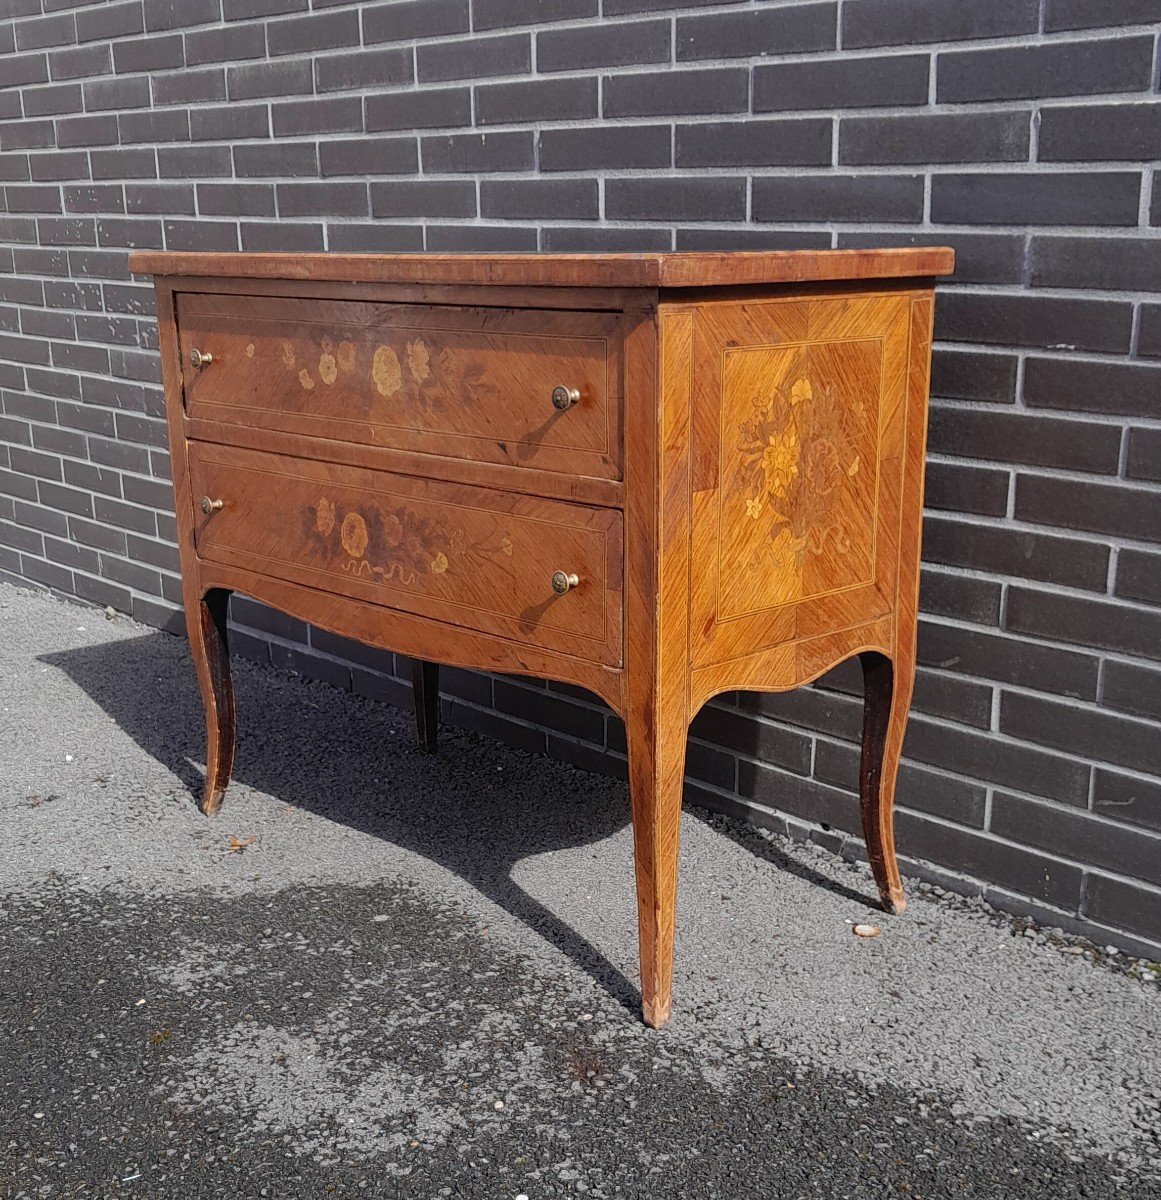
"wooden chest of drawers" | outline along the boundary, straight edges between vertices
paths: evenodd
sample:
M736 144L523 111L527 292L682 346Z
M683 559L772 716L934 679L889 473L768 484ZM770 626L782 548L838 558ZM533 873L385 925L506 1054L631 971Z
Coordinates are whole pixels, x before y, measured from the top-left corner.
M187 622L209 728L204 812L219 809L233 761L235 726L226 637L226 598L235 589L313 624L412 657L420 735L434 749L438 709L437 662L562 680L600 695L625 720L634 836L644 1020L658 1027L669 1017L679 819L687 726L702 704L726 690L795 688L851 655L860 655L867 686L860 791L869 859L885 907L903 908L892 837L892 794L912 686L933 278L952 269L951 251L938 248L847 252L540 256L309 256L134 253L131 270L155 276Z

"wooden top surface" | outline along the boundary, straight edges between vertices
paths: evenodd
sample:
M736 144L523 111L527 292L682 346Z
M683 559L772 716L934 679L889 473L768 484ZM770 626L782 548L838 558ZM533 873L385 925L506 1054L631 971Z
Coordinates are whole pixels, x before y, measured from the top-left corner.
M411 283L438 285L479 285L644 288L679 288L895 278L928 278L952 272L955 253L948 247L710 253L512 254L338 254L133 252L129 257L130 270L138 274L347 282Z

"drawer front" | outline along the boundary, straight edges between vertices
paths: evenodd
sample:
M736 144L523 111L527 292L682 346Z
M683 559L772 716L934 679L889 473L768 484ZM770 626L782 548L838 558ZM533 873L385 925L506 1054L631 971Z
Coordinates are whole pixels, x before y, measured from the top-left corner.
M186 411L191 417L287 433L605 479L621 478L621 323L617 314L431 306L374 302L187 293L176 298ZM211 357L209 365L191 366L193 352Z
M609 665L620 664L622 637L622 519L619 512L499 491L203 443L188 444L196 548L199 557ZM554 590L553 577L558 571L577 580L563 595Z

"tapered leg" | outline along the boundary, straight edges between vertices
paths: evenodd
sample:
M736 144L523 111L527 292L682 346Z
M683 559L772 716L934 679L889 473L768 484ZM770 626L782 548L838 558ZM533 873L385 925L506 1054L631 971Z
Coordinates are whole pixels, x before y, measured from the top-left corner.
M200 807L203 813L212 817L220 809L229 780L235 752L236 726L234 696L228 655L227 622L228 590L211 588L196 604L187 605L186 616L190 645L204 706L207 734L205 789Z
M684 720L679 732L663 733L669 722L659 719L628 719L626 725L637 895L643 1019L652 1028L661 1028L670 1018L679 833L686 742Z
M429 752L434 752L437 748L439 717L439 669L438 664L412 659L413 696L419 743Z
M913 668L894 662L884 654L869 651L860 655L863 670L865 698L860 775L860 795L862 822L870 865L885 909L893 913L902 913L905 903L894 847L893 820L894 791L913 682Z

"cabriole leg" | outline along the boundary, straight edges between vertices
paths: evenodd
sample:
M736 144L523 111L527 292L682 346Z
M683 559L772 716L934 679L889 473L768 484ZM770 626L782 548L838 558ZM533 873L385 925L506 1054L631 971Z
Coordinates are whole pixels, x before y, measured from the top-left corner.
M882 653L869 651L859 655L863 669L865 698L860 775L860 798L862 822L870 865L885 909L893 913L902 913L905 904L895 852L893 826L894 791L913 683L913 668L905 668Z
M207 734L205 789L200 807L207 816L215 816L221 806L230 777L234 757L236 733L235 706L228 652L227 623L228 589L211 589L193 606L187 604L186 617L190 645L204 706Z
M421 745L429 752L435 752L437 748L439 717L439 669L438 664L412 659L413 696L418 738Z

